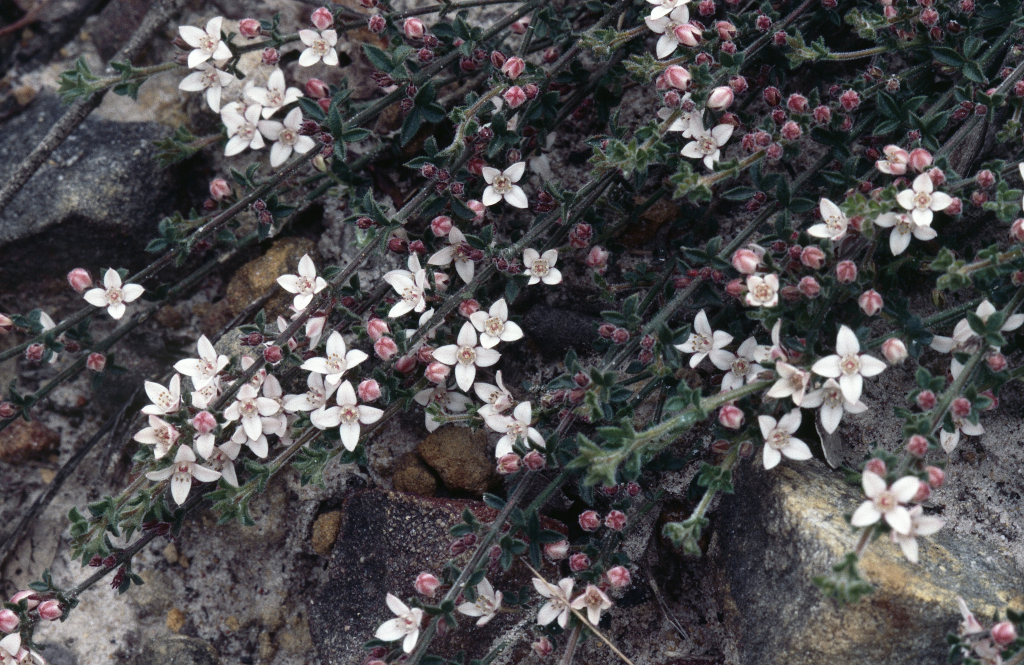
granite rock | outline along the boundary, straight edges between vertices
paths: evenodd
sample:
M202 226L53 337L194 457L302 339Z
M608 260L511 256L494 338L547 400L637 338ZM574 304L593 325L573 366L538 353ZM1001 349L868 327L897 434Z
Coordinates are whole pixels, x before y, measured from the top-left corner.
M212 645L203 640L187 637L174 637L148 641L140 657L135 661L135 665L217 665L221 662L218 654Z
M478 495L487 489L495 474L495 464L493 456L489 454L486 432L481 429L474 431L467 427L450 425L439 429L428 435L417 447L417 452L428 465L435 470L449 489L472 492Z

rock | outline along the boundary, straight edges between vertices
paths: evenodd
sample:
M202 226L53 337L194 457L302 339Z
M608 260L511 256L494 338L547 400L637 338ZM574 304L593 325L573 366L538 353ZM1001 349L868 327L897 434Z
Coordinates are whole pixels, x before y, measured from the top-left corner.
M311 543L314 550L322 556L328 555L333 547L339 532L341 521L341 511L332 511L318 516L314 522Z
M434 496L438 488L438 482L431 470L416 453L410 452L399 458L395 465L392 479L396 490L402 492L410 492L425 496Z
M58 148L26 184L0 216L0 280L7 284L38 280L43 274L63 275L76 266L113 266L138 269L153 258L142 250L155 235L158 220L177 209L187 209L189 201L183 189L184 169L163 169L155 162L152 141L164 137L169 129L154 123L116 122L90 117ZM55 95L41 92L25 112L0 127L0 181L26 156L65 110Z
M962 595L978 617L991 616L995 610L1024 609L1018 574L1007 555L973 537L969 542L945 530L921 541L920 564L911 564L886 537L870 543L861 559L860 573L877 588L858 604L841 605L824 596L811 581L813 576L826 574L833 563L855 547L857 537L842 517L862 502L862 494L818 462L783 465L767 472L755 463L743 471L736 480L737 493L723 498L715 524L717 542L712 551L719 580L716 585L729 629L737 636L740 663L801 665L830 664L908 665L945 662L947 648L943 637L960 622L955 596Z
M91 39L95 45L99 54L104 61L109 61L128 40L132 34L141 24L152 3L145 0L112 0L100 11L90 32Z
M354 492L348 495L342 508L341 528L324 581L315 590L309 606L309 620L312 639L322 663L358 663L367 657L361 646L383 621L393 616L385 605L385 596L390 591L408 600L414 595L413 582L420 572L428 571L438 575L451 557L449 547L452 540L449 529L460 522L463 510L468 508L484 523L494 519L496 512L479 501L429 498L375 489ZM505 634L519 622L534 620L512 613L501 613L482 628L460 619L460 628L449 629L446 636L434 639L429 652L450 658L464 648L469 658L483 658L496 638ZM508 573L489 571L488 578L498 591L516 591L530 584L526 567L515 566ZM557 575L557 568L546 563L541 572L550 579ZM529 631L514 633L513 644L531 638ZM464 565L471 554L467 552L455 558L456 565ZM564 528L550 520L543 520L544 528Z
M675 220L679 213L679 207L671 201L662 198L642 214L636 224L628 224L620 233L618 239L625 246L629 248L638 248L650 242L665 224ZM646 200L642 197L637 197L635 201L637 205L641 204Z
M20 38L13 40L13 49L9 53L5 47L0 60L0 67L5 73L13 68L23 71L30 71L39 66L48 64L56 52L67 44L90 16L103 5L102 0L17 0L17 4L25 13L34 7L40 8L29 29L17 31ZM9 18L5 12L5 22ZM3 3L9 5L15 3Z
M183 611L177 608L171 608L168 612L166 618L166 626L169 631L176 634L180 632L184 626L187 620L187 618Z
M522 326L526 336L546 359L561 359L570 348L575 349L578 353L583 354L589 351L593 342L596 338L596 330L600 320L596 317L570 310L555 308L546 305L538 304L531 308L525 316Z
M439 474L445 485L450 489L463 490L479 494L486 490L495 473L495 463L492 455L488 454L486 432L481 429L475 432L467 427L448 425L430 434L417 446L417 451L424 461Z
M135 661L135 665L220 665L220 660L218 653L210 643L200 639L188 637L173 637L152 640L148 640L141 656Z
M47 428L37 420L27 422L19 419L0 432L0 460L10 463L18 463L33 459L41 459L52 453L57 452L60 444L60 435L56 432Z
M242 266L232 277L227 287L226 298L232 316L239 314L253 302L265 295L272 289L277 291L263 306L266 312L268 323L273 323L278 315L286 314L288 306L292 301L293 295L286 292L277 285L276 279L283 274L295 274L299 261L304 254L308 254L316 261L316 246L311 240L300 238L283 238L276 241L264 255Z

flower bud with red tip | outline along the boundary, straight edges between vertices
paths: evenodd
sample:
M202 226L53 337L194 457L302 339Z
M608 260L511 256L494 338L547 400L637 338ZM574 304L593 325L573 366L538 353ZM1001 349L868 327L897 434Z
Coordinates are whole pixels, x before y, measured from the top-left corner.
M436 591L441 585L440 581L433 575L427 572L421 572L417 577L414 583L414 586L418 594L428 597L433 597Z
M872 289L865 292L858 298L858 304L861 310L868 316L875 316L883 307L883 298L878 292Z
M570 556L569 560L570 570L573 572L580 572L590 567L591 563L589 557L582 553L577 553Z
M719 423L724 427L731 429L738 429L743 426L744 418L744 412L738 407L727 404L720 409L719 414Z
M376 355L383 360L390 360L398 351L398 347L394 340L389 337L380 337L375 343L373 348Z
M516 453L509 453L502 456L498 459L496 470L501 475L510 475L519 471L521 467L521 458Z
M864 470L869 471L884 478L887 472L887 468L884 462L877 458L871 458L866 464Z
M919 434L916 434L911 436L906 445L907 451L912 455L919 458L923 458L927 453L929 446L928 440L923 436Z
M851 283L855 281L857 277L857 267L853 262L848 260L839 262L836 267L836 275L839 282L845 284Z
M258 20L251 18L244 18L238 23L239 34L243 37L251 39L259 36L262 30L260 22Z
M334 22L334 18L330 10L325 7L320 7L313 12L311 16L311 23L319 30L325 30L331 28Z
M451 370L450 366L444 364L439 362L431 362L427 367L423 376L429 381L436 384L441 384L447 379Z
M63 614L60 604L57 600L53 599L43 601L39 606L38 611L40 618L49 621L54 621L61 618Z
M568 556L569 548L569 542L566 540L560 540L558 541L544 544L543 550L546 557L552 560L560 560L565 558Z
M587 510L580 514L578 520L580 527L586 531L596 531L601 525L601 519L597 512L592 510Z
M605 518L605 526L615 531L620 531L624 528L626 521L626 515L620 511L616 510L611 510Z
M620 565L609 569L606 574L611 588L620 589L628 587L631 583L631 576L629 571L625 567Z
M87 289L93 285L93 281L88 271L83 268L75 268L67 274L67 279L70 285L79 293L84 293Z
M729 107L734 102L734 92L729 86L720 86L712 90L707 101L707 107L716 111L721 111Z
M426 31L423 22L419 19L414 17L406 19L403 25L403 31L407 39L412 40L421 40Z

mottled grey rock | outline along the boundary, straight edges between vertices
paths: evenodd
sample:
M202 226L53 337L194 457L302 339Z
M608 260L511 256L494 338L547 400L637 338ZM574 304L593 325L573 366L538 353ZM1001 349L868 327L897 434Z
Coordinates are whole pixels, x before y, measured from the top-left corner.
M155 162L153 141L166 135L169 129L155 123L117 122L90 117L49 158L0 215L0 282L10 284L47 275L62 275L76 266L86 266L93 272L104 266L140 268L153 258L141 250L156 236L159 219L187 206L181 169L163 169ZM36 145L65 110L55 95L41 93L23 113L0 127L0 179L9 174Z
M208 642L195 638L179 636L148 641L140 657L135 661L136 665L219 665L220 659L216 649Z
M755 462L736 477L736 493L723 498L715 522L716 543L712 553L719 578L715 587L728 624L737 640L741 663L763 665L932 664L945 661L947 650L943 637L960 622L955 596L962 595L978 616L991 616L995 610L1024 609L1017 571L1008 555L975 539L964 540L948 532L920 540L920 564L909 563L895 544L883 537L869 544L860 562L860 571L876 590L858 604L841 605L824 596L811 581L814 576L827 574L838 558L855 547L857 537L842 517L856 509L864 496L818 461L805 463L786 463L768 472Z

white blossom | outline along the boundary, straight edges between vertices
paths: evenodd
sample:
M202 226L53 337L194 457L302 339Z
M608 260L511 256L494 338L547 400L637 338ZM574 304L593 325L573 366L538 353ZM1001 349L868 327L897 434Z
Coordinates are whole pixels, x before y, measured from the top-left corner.
M849 222L846 216L838 206L827 198L822 198L819 205L819 210L823 221L808 228L807 233L813 237L826 238L835 241L844 237L847 233Z
M722 377L721 392L729 391L743 386L745 382L753 381L764 368L757 363L767 358L767 349L759 345L754 337L750 337L742 343L735 354L724 350L718 350L710 358L717 368L728 372Z
M275 168L286 162L293 152L300 154L304 154L315 148L316 142L309 136L300 134L302 122L302 112L300 108L294 108L287 114L282 122L271 120L262 120L258 122L259 132L269 140L274 141L270 153L270 165Z
M243 432L251 440L258 440L263 434L263 422L261 418L277 415L280 410L280 405L276 400L261 396L251 384L245 384L237 392L235 401L224 410L224 419L230 423L240 419ZM265 454L259 456L264 458Z
M942 354L957 351L969 351L981 343L981 339L971 328L967 318L960 320L954 328L952 337L934 335L930 347ZM1011 332L1024 325L1024 314L1014 314L1006 318L999 331L1003 332ZM976 309L975 313L981 320L987 324L988 318L998 310L985 298ZM954 357L951 361L951 373L954 378L958 377L964 366ZM993 347L995 351L999 351L999 347Z
M478 627L486 624L495 617L502 604L502 592L494 590L490 582L485 578L476 586L477 598L475 602L466 602L459 605L456 610L465 615L472 617L480 617L476 623Z
M200 92L205 90L207 103L212 111L219 114L221 109L221 102L223 89L238 81L233 75L218 69L206 62L198 65L195 71L186 76L179 84L179 89L188 92Z
M663 121L667 121L673 114L678 113L678 117L671 123L667 130L669 132L681 132L684 138L692 138L692 126L691 122L694 115L698 113L697 111L689 112L681 109L676 109L664 107L658 110L657 117ZM690 99L690 93L686 93L681 99L681 106L685 105Z
M485 404L478 409L479 416L484 417L502 413L511 408L514 403L514 398L504 385L501 370L497 370L496 375L497 385L481 382L475 383L473 387L476 394Z
M745 297L745 301L749 306L762 307L775 307L778 303L779 280L777 275L773 274L769 274L764 276L752 275L747 277L746 284L748 291Z
M447 386L443 383L436 386L427 388L418 392L414 397L414 401L425 407L431 404L435 404L445 412L454 414L467 412L467 406L473 402L469 397L455 391L458 386ZM441 423L434 419L428 411L425 415L425 425L428 432L432 432L439 428Z
M213 345L203 334L198 340L197 345L198 359L186 359L178 361L174 366L175 371L191 378L194 388L200 390L212 382L217 375L229 362L227 356L218 354Z
M885 362L866 354L859 354L860 346L857 337L849 327L842 325L838 334L836 346L837 354L827 356L814 363L811 370L816 374L829 378L838 378L844 399L854 404L859 401L863 387L863 378L876 376L886 369Z
M851 524L857 527L863 527L871 525L883 518L893 530L902 535L908 535L911 530L911 518L908 509L902 505L910 502L918 492L921 481L913 476L905 476L889 486L883 478L869 470L862 473L862 484L867 500L862 503L852 515Z
M394 305L388 314L389 318L397 318L412 311L423 312L426 308L425 294L428 289L426 270L419 267L418 259L415 254L411 254L409 261L410 271L399 269L390 271L384 275L384 281L393 287L402 299Z
M404 653L410 653L414 648L419 636L420 627L424 614L423 610L416 608L411 609L393 594L388 593L386 597L387 606L397 617L387 621L380 626L375 633L375 638L386 641L395 641L403 638L403 649Z
M595 626L599 623L601 612L611 607L612 603L608 596L595 585L589 584L584 593L579 596L571 603L571 608L579 610L586 608L588 621Z
M298 63L303 67L311 67L322 60L325 65L336 66L340 63L335 48L338 40L336 31L332 29L324 30L319 32L309 29L299 30L299 38L306 47L300 55Z
M456 344L441 346L433 351L433 356L438 362L455 367L455 380L461 390L467 391L471 388L475 378L477 367L489 367L497 363L500 358L500 353L493 349L489 349L477 344L477 334L471 322L465 322L460 330Z
M149 427L143 429L134 435L133 439L141 444L154 446L154 459L160 459L165 456L176 443L180 435L177 429L172 425L158 416L152 415L149 418Z
M327 284L323 278L318 276L315 266L311 258L306 254L299 260L297 275L286 274L278 277L276 281L284 289L290 293L296 294L293 303L296 310L303 310L310 304L314 295L326 288Z
M313 425L319 429L327 429L338 426L342 443L348 451L353 451L358 444L360 433L360 424L371 424L377 422L383 415L383 410L369 406L357 404L356 392L348 380L342 382L336 395L337 406L320 408L310 414L310 419Z
M191 448L183 445L179 447L173 465L159 470L146 473L146 477L151 480L160 481L171 478L171 489L172 497L178 505L184 504L188 496L193 479L202 482L213 482L221 478L221 473L196 463L196 457Z
M645 18L645 22L648 28L653 32L661 35L656 45L656 54L658 59L664 59L673 53L679 44L674 32L675 27L689 22L689 12L685 4L678 4L666 15L660 11L656 17L654 9L651 15Z
M470 315L470 321L480 333L480 344L485 348L493 348L501 341L509 342L518 340L523 337L523 331L517 324L508 320L508 308L505 299L501 298L490 306L487 312L480 310Z
M909 509L910 523L910 531L906 534L901 534L895 531L890 532L891 539L900 546L907 559L913 563L918 563L919 548L916 538L933 535L941 529L944 523L941 518L924 514L923 509L919 504Z
M246 98L262 107L262 117L265 119L269 118L279 109L298 100L302 96L302 92L296 87L286 87L285 78L281 69L277 68L268 76L266 87L253 86L246 91Z
M297 395L285 395L283 405L285 410L290 412L307 411L312 411L323 407L340 384L325 384L324 375L312 372L306 376L308 390L304 393Z
M560 271L554 267L557 261L558 253L555 249L548 250L541 254L534 249L528 248L523 251L524 274L530 277L528 284L532 285L541 282L547 285L554 285L559 283L563 280Z
M900 213L884 213L874 220L876 225L885 228L893 227L889 239L890 249L893 255L899 255L909 247L911 236L923 241L931 240L937 237L937 232L926 223L918 223L912 215Z
M219 61L224 61L233 57L229 46L222 40L221 29L223 17L214 17L207 22L205 30L192 26L179 26L178 31L183 40L194 49L189 54L187 64L190 69L194 69L208 60Z
M535 577L532 581L535 589L541 596L548 599L539 609L537 619L539 625L547 625L556 620L561 628L566 628L571 613L570 606L570 599L575 581L571 578L564 578L558 582L557 586Z
M499 202L503 199L512 206L523 209L528 207L528 199L523 189L516 184L525 173L525 162L516 162L503 171L490 167L483 167L481 173L487 185L482 194L481 201L485 206L491 206Z
M241 153L247 148L258 150L266 146L258 125L260 120L261 109L260 105L251 105L242 109L240 104L233 103L223 106L221 113L221 119L227 130L228 142L225 148L225 156L231 156Z
M238 483L234 465L234 461L237 457L241 449L238 443L229 441L221 445L214 448L206 458L207 465L213 470L220 472L224 480L233 487L238 487Z
M530 402L523 402L516 406L511 416L507 416L496 413L486 416L484 419L487 426L503 435L496 445L495 456L499 458L514 451L513 446L517 440L522 439L524 444L529 440L538 447L545 448L545 442L539 431L530 426L532 419L532 410Z
M772 417L765 415L758 416L758 424L765 443L763 450L763 463L765 469L771 469L778 465L783 455L791 459L802 461L812 457L809 447L801 440L792 436L800 426L802 419L801 410L797 408L789 412L777 421Z
M192 406L199 409L205 409L217 399L221 394L221 386L220 377L214 377L212 381L200 389L191 392L191 396Z
M456 271L465 283L469 283L473 278L475 271L475 264L471 257L472 248L467 242L464 234L458 228L453 226L448 235L449 245L443 248L431 256L428 260L428 265L447 266L454 262Z
M645 0L650 4L654 5L650 15L651 19L658 19L670 14L675 9L688 3L691 0Z
M142 408L142 413L149 415L163 415L177 411L180 404L180 375L175 374L170 381L167 388L157 383L149 381L144 381L144 389L152 403Z
M722 362L727 362L733 354L722 349L733 341L733 336L723 331L713 331L707 318L705 311L701 310L695 317L693 331L685 343L674 346L681 352L693 354L689 361L690 368L696 368L705 357L712 356L712 362L717 365Z
M83 296L88 303L97 307L106 307L109 315L114 319L120 319L126 311L125 303L132 302L141 296L145 289L141 286L136 284L123 284L119 273L110 267L103 276L103 288L96 288L86 291Z
M859 414L866 412L868 408L862 401L850 402L844 398L840 385L834 379L829 378L822 387L815 391L806 395L801 406L805 408L815 408L820 406L821 421L825 430L830 434L836 431L844 413Z
M776 365L775 369L780 379L767 391L766 396L777 399L791 397L795 406L802 406L804 400L812 378L810 373L780 360Z
M346 345L340 332L334 331L327 340L325 353L326 357L316 357L308 359L301 365L301 369L325 375L325 384L338 384L345 372L360 364L368 358L367 354L360 350L354 349L346 352Z
M947 454L951 453L959 443L961 432L969 436L980 436L986 432L980 423L972 423L969 419L952 416L953 431L949 432L943 427L939 432L940 444Z
M922 173L916 177L912 184L912 188L901 191L897 194L896 199L900 206L911 212L913 220L918 226L930 226L933 216L933 212L938 212L946 209L952 202L952 198L944 193L934 191L934 185L928 173Z
M720 161L721 155L721 148L726 144L733 134L734 128L731 124L720 124L707 131L703 126L700 114L692 114L690 121L690 136L694 139L682 147L681 156L693 159L702 159L707 169L713 170L715 162Z

